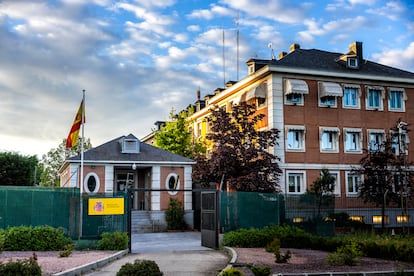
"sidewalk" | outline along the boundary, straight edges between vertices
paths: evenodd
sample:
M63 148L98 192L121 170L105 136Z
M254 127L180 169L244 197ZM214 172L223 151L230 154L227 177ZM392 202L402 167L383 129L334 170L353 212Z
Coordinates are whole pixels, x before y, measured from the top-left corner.
M179 232L177 233L160 233L134 234L132 238L132 254L129 254L89 273L81 275L98 276L111 276L116 275L122 265L128 262L132 263L137 259L143 260L143 259L155 261L165 276L187 276L217 275L220 271L226 267L231 257L223 250L215 250L201 246L201 234L198 232Z

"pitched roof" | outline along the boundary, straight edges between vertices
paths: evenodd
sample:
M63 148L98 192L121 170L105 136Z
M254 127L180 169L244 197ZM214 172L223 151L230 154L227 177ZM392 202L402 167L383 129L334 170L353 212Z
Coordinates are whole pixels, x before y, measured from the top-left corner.
M84 161L120 162L134 162L138 164L141 162L144 163L173 163L175 164L180 163L191 164L195 163L193 160L150 145L139 141L134 135L130 134L127 136L121 136L89 150L84 152ZM123 139L137 139L140 144L140 151L137 153L122 153L122 143ZM79 162L81 158L80 153L79 155L72 157L67 160L69 162Z
M362 64L359 64L359 69L351 69L346 67L345 61L339 59L344 54L313 49L296 49L280 59L278 60L269 60L251 59L253 62L265 65L270 65L284 67L289 67L301 69L305 69L327 71L341 73L346 73L381 76L405 78L414 78L414 73L407 71L384 65L367 60L363 60Z

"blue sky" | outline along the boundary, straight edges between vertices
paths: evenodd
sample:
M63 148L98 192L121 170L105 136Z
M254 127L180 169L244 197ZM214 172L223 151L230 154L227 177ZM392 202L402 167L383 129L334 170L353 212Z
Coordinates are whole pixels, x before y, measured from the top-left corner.
M270 59L271 55L270 42L276 54L288 50L291 43L298 43L304 49L318 49L346 54L350 42L363 41L364 58L387 65L414 72L414 5L413 1L349 0L324 1L268 0L221 0L217 1L197 0L120 1L112 0L44 0L2 0L0 7L0 151L12 151L27 155L36 154L40 157L51 149L56 148L67 135L82 97L82 90L86 89L86 117L85 134L95 147L115 137L132 133L140 138L151 132L155 121L166 120L172 108L179 111L196 101L196 91L200 88L202 97L223 85L224 81L240 79L246 76L247 70L245 63L250 58ZM239 34L239 60L237 56L237 29ZM226 66L223 71L223 48Z

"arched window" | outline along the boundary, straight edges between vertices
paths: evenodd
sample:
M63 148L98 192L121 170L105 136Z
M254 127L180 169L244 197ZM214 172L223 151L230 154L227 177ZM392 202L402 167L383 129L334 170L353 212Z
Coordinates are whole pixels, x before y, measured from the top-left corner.
M179 175L178 175L175 173L170 173L166 178L165 184L165 188L169 190L168 192L170 195L174 195L177 194L178 191L180 186L180 182Z
M100 182L99 178L97 174L93 172L87 174L84 180L84 191L89 194L98 192L100 187Z

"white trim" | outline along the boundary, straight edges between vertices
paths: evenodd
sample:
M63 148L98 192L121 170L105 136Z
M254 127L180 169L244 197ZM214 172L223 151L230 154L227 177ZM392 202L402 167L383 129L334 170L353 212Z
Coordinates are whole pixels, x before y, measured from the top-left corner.
M290 125L286 125L285 128L285 148L287 152L305 152L306 150L306 143L305 145L306 137L306 133L305 126L298 126ZM289 148L288 144L289 138L289 132L292 131L299 131L301 134L301 139L300 143L301 147L299 148Z
M180 183L181 181L178 174L174 173L169 173L165 179L165 189L167 189L169 195L175 195L177 194L179 189L180 189ZM175 189L170 189L169 184L169 180L170 182L171 177L173 177L175 182L176 182L176 185Z
M343 137L344 149L344 153L358 154L362 153L362 151L363 145L362 147L363 136L362 129L360 128L345 128L343 129L344 133ZM348 150L346 146L347 144L347 134L350 133L358 133L359 135L358 139L360 140L358 141L357 142L357 149L355 150Z
M405 103L407 100L407 95L404 88L388 87L388 110L391 112L404 112L406 111L406 107ZM393 108L392 109L390 99L391 101L391 92L398 92L402 93L401 98L401 108Z
M152 168L151 177L152 175L151 182L151 188L154 189L160 189L161 187L161 167L159 166L153 166ZM154 211L160 211L161 209L160 200L161 202L161 195L160 191L153 191L149 194L151 194L151 210Z
M342 101L342 108L347 109L360 109L361 107L361 86L356 84L352 84L344 83L343 85L342 83L343 91L343 96L344 94ZM357 100L356 106L350 105L345 105L345 99L344 101L345 95L345 91L347 88L356 89L356 102Z
M359 192L358 193L359 188L358 185L360 184L361 180L361 176L354 173L351 172L353 171L345 171L345 193L347 197L354 197L358 196ZM358 183L354 183L357 191L355 192L349 192L348 189L348 177L349 175L353 175L359 179Z
M383 111L384 109L384 104L383 102L385 98L385 91L384 87L380 86L367 86L369 85L365 86L365 109L368 110L374 110ZM379 107L377 107L369 106L369 94L370 90L379 90L380 92Z
M98 175L94 172L89 172L85 177L83 182L83 186L84 190L87 194L95 194L99 191L100 187L100 180ZM90 177L94 177L96 182L96 186L94 191L90 191L88 187L88 181Z
M114 166L112 165L105 165L105 193L110 193L114 191Z
M307 184L306 181L306 171L302 170L286 170L285 181L285 193L288 194L302 194L306 193ZM292 174L298 175L301 174L302 176L300 186L300 192L289 192L289 175L291 175Z

